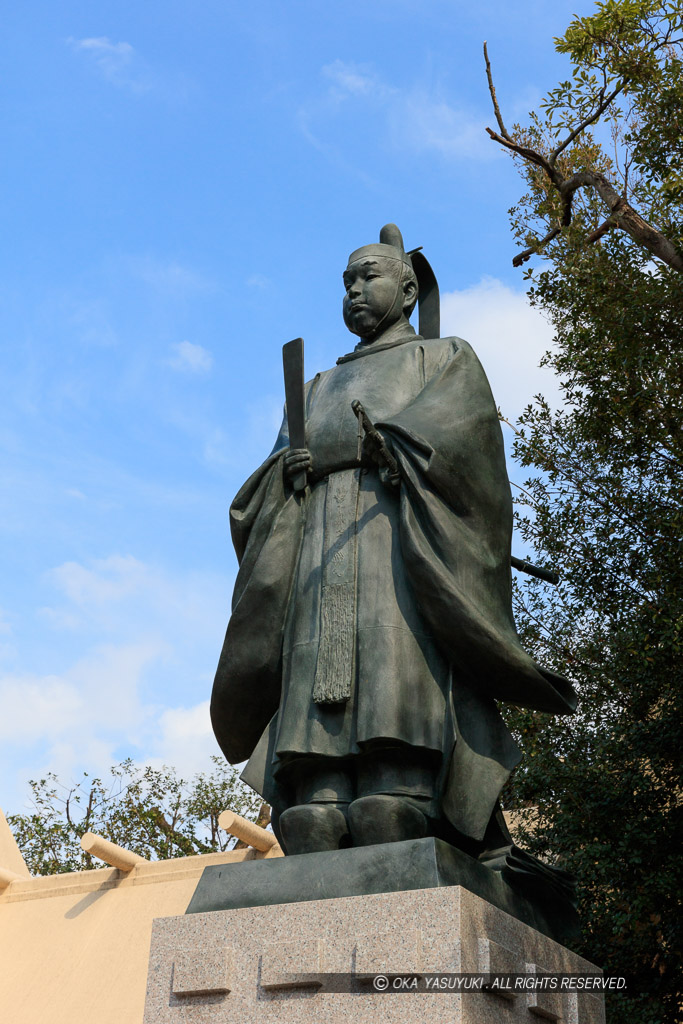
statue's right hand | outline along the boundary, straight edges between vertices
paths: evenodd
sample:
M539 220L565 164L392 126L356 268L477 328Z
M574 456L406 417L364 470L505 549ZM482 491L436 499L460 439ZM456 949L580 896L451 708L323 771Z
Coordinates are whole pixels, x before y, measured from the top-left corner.
M300 472L310 473L312 466L312 457L309 449L291 449L284 457L284 470L285 478L291 482Z

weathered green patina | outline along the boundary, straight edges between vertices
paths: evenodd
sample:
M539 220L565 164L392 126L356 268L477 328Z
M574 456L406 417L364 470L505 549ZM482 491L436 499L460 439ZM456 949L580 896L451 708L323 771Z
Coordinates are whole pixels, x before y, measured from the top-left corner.
M286 416L272 453L241 489L231 508L232 535L240 563L231 616L214 686L211 715L218 741L230 761L250 760L242 777L274 805L276 826L291 853L435 834L477 853L508 841L497 810L499 792L521 755L497 710L497 700L563 715L573 710L576 698L566 679L537 665L519 645L512 614L510 564L512 509L500 427L488 381L471 347L460 338L421 337L408 322L418 291L413 259L420 279L427 280L433 328L435 282L426 275L424 257L405 254L399 230L390 224L382 231L380 243L353 252L345 274L344 319L361 343L305 386L306 449L290 449ZM360 401L399 468L393 473L351 406ZM291 481L305 470L307 490L295 492Z

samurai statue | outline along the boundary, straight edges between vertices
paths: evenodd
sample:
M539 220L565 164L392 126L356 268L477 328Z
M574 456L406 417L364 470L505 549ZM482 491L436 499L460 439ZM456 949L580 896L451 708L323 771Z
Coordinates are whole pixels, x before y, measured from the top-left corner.
M497 411L485 373L470 345L458 337L440 337L438 288L430 265L419 250L406 253L399 229L391 223L382 228L379 242L354 250L343 273L345 326L359 339L354 349L304 385L301 401L306 443L291 444L287 411L272 453L241 488L230 509L232 536L240 565L229 624L214 684L211 709L214 732L229 762L248 761L242 778L273 805L273 827L288 855L436 836L485 861L512 844L499 805L499 793L522 754L498 711L498 701L556 714L572 714L577 699L567 679L538 665L520 646L512 614L511 567L512 502ZM419 334L408 319L419 301Z

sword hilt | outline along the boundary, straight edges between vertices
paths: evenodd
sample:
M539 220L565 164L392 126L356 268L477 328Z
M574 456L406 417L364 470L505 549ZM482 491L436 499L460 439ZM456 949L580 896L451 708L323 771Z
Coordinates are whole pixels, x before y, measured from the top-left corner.
M369 439L374 443L376 449L389 471L393 475L397 475L399 471L398 463L387 447L386 441L380 432L372 422L366 412L362 404L359 400L353 400L351 404L352 410L357 417Z

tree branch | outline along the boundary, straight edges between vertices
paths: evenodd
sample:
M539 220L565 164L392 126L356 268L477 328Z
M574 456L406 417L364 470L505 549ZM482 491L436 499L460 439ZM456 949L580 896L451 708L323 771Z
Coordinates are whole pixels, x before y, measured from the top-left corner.
M493 82L487 46L484 42L484 52L489 90L500 133L486 127L489 137L523 159L541 168L563 200L562 223L550 229L544 238L514 257L513 266L520 266L557 236L563 226L568 226L572 219L571 198L578 188L589 187L594 189L609 209L610 215L602 225L586 237L586 244L593 244L614 227L624 230L635 242L672 268L683 273L683 253L660 231L648 224L603 175L595 171L581 171L566 179L556 170L557 157L591 124L597 120L626 84L626 78L605 97L601 89L602 98L593 113L584 119L552 152L548 158L537 151L516 142L507 130L503 121Z
M586 236L585 243L588 245L594 244L609 231L617 226L615 221L610 216L596 229Z
M70 812L70 804L71 798L75 790L71 789L67 795L65 802L65 814L68 824L73 830L74 826L74 822L72 820Z
M495 89L492 78L491 67L487 47L487 42L484 41L483 47L486 65L486 69L489 91L491 96L497 123L500 129L501 135L507 140L512 141L510 136L505 127L497 100Z
M544 238L536 242L530 247L515 256L512 261L514 267L519 267L536 253L542 249L561 232L561 227L557 226L550 230Z
M594 112L594 113L585 118L556 148L550 155L549 162L554 168L558 155L577 138L590 124L594 123L622 90L625 86L627 80L623 80L608 96L603 98Z
M520 485L511 480L509 481L510 485L515 487L523 494L529 499L529 503L534 507L538 507L539 503L538 501L530 492Z
M615 226L623 230L633 238L636 242L675 270L683 273L683 256L676 247L664 234L647 223L601 173L592 171L584 171L576 173L561 184L560 194L567 195L582 187L593 187L610 210L612 220Z
M543 156L536 151L520 145L512 140L506 138L487 127L486 130L492 140L496 141L525 159L541 167L547 174L553 183L557 188L561 184L562 179Z
M196 854L198 849L200 853L208 852L207 846L195 838L186 836L176 830L177 814L174 814L172 823L168 822L161 808L151 808L156 823L168 838L170 844L174 843L182 853L187 856Z

